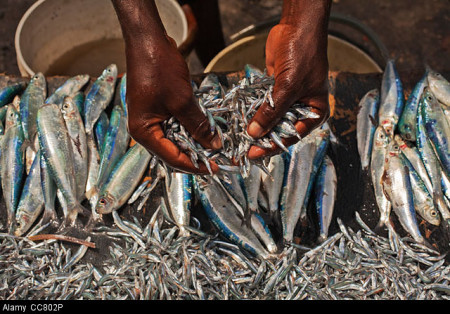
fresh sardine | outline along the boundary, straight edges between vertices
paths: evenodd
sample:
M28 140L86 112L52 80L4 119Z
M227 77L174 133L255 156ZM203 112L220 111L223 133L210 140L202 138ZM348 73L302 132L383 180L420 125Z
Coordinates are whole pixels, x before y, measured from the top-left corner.
M373 137L378 124L377 120L378 116L378 109L380 101L379 89L374 89L365 94L359 103L359 109L356 122L358 151L360 157L362 170L367 170L369 166L373 143Z
M117 66L114 64L112 64L107 67L97 79L91 86L86 96L84 104L84 113L86 134L87 132L89 134L93 132L94 125L100 116L101 112L110 104L114 94L115 89L115 85L117 78Z

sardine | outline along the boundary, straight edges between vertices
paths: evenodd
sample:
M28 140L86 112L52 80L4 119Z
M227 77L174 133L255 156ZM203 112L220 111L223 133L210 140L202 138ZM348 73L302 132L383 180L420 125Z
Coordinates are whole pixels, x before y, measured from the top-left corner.
M7 212L7 222L11 233L15 227L15 215L22 189L25 170L25 161L23 148L23 144L25 139L19 112L14 108L16 107L9 105L7 113L5 127L5 133L2 140L1 157L0 161L1 165L1 182L3 195L3 199L5 200Z
M425 88L422 98L422 107L421 113L423 116L423 120L427 136L430 140L438 157L444 173L449 177L450 175L450 125L447 120L440 105L429 88Z
M45 104L52 104L61 105L65 97L68 96L72 97L84 87L88 82L90 78L86 73L81 75L77 75L72 77L68 79L60 86L45 100Z
M421 78L421 79L415 86L408 98L398 124L398 129L402 137L406 140L413 142L416 140L417 115L419 102L421 98L424 88L428 85L427 77L427 73Z
M381 181L384 170L385 156L386 158L388 143L389 145L389 138L386 133L382 126L378 126L375 132L374 137L374 142L371 157L370 169L372 182L376 201L377 203L380 214L379 222L375 229L388 225L391 207L390 201L386 197L383 191L382 186L382 181Z
M271 253L275 253L278 249L271 232L265 220L256 212L249 213L250 217L246 217L247 200L244 180L240 174L232 174L229 176L230 180L230 184L222 180L219 180L219 187L223 187L232 205L230 210L236 210L238 215L242 220L245 223L254 231L256 235L264 244L267 250Z
M93 132L94 125L100 116L102 111L111 103L114 93L115 89L115 85L117 78L117 66L114 64L112 64L107 67L97 79L91 86L86 96L84 104L84 111L85 125L86 133L89 134Z
M129 136L127 128L127 119L121 107L117 105L114 108L111 114L110 121L105 137L102 149L100 151L100 163L98 177L96 185L100 189L117 163L127 151L130 136Z
M328 236L328 231L333 214L337 188L337 177L335 168L330 156L325 156L316 178L315 183L315 191L314 195L315 205L319 220L319 242L322 242L326 240Z
M383 126L388 137L393 138L395 129L403 110L404 102L403 87L395 66L395 61L391 59L387 62L383 76L381 90L379 113L379 125Z
M193 190L192 175L174 171L170 173L171 178L170 185L166 184L167 198L168 205L172 219L178 225L180 232L180 236L189 236L189 231L185 227L190 225L190 216L193 199Z
M85 199L85 190L88 173L88 152L86 135L82 118L74 102L72 97L68 96L63 99L61 106L61 109L70 140L73 159L73 165L76 176L75 180L76 182L76 187L77 197L80 202Z
M244 249L264 259L269 258L270 255L260 242L252 230L246 225L242 223L242 219L237 215L236 210L229 210L230 204L229 198L224 192L210 176L206 176L202 178L194 175L194 188L200 200L207 215L216 228L230 241L237 244Z
M259 212L258 203L258 193L260 189L261 182L262 176L262 172L260 168L255 165L251 165L250 170L248 176L244 179L245 193L247 200L247 208L245 208L245 221L248 222L252 212Z
M98 214L108 214L118 209L125 204L128 199L132 194L138 185L147 167L151 157L151 155L144 147L139 144L136 144L130 148L117 164L100 190L97 203L95 209Z
M104 146L105 139L109 125L109 118L107 114L103 111L100 116L95 125L95 136L100 155L102 154L103 144Z
M415 209L418 214L429 223L438 226L440 223L440 216L438 212L435 208L431 194L418 174L413 166L406 157L406 156L400 153L400 157L402 161L408 168L411 184L413 195L413 200Z
M426 243L425 239L420 232L417 222L412 189L408 168L402 161L400 157L400 150L397 143L395 141L391 141L389 145L385 161L384 172L382 178L382 184L384 193L392 205L392 208L396 214L403 228L413 237L415 241L422 244Z
M55 209L56 193L57 190L56 185L51 175L44 158L43 154L39 151L40 166L41 186L44 202L44 212L42 220L43 225L50 221L57 226L59 223Z
M66 225L74 225L77 217L79 213L85 213L86 209L80 204L77 195L76 175L73 160L73 155L69 133L66 127L64 118L58 105L48 104L41 107L38 112L37 117L38 134L41 151L51 175L55 182L57 187L61 192L67 202L68 210L64 223Z
M76 92L72 98L78 109L84 124L85 119L84 118L84 106L85 96L83 92L81 91L77 92Z
M367 170L369 166L373 143L373 137L378 124L377 120L378 114L378 109L380 102L379 89L374 89L365 94L359 103L359 109L356 122L358 151L360 157L362 170Z
M291 147L290 155L291 156L284 179L280 202L280 207L283 229L283 239L287 242L292 242L295 228L303 210L303 206L308 190L309 181L314 167L314 160L317 149L316 131L314 131Z
M36 119L37 113L39 109L43 105L47 95L47 85L46 80L43 74L39 72L34 75L31 79L27 87L23 93L20 98L20 113L25 139L30 146L34 140L37 128Z
M268 166L269 174L262 172L262 185L267 195L269 211L273 218L275 214L279 209L279 203L283 182L285 166L285 162L282 156L280 154L271 157Z
M44 207L44 198L41 184L40 163L40 153L38 151L29 173L24 184L16 212L16 218L17 226L14 232L16 236L21 236L26 233L41 213Z
M399 135L395 135L395 140L398 144L403 156L409 161L420 178L426 186L428 192L433 193L433 186L429 176L422 160L420 153L415 146L410 147L406 142L405 143Z
M125 116L127 116L127 111L126 96L127 78L126 72L122 77L120 82L119 89L119 94L121 103Z
M11 103L15 97L23 92L27 86L27 82L19 82L7 86L1 89L0 90L0 107L3 107Z
M430 139L428 138L423 116L422 111L423 102L421 101L419 104L417 120L416 145L433 187L432 194L435 205L441 214L443 220L450 220L450 211L445 203L441 187L441 169L438 158L436 154Z
M448 107L450 107L450 82L439 73L428 68L428 73L427 78L429 87L431 91L434 95L439 101L439 102Z

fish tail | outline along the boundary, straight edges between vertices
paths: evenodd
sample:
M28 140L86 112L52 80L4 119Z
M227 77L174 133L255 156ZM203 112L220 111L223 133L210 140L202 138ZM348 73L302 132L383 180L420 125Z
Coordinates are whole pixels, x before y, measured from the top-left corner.
M375 226L374 231L377 234L382 234L384 230L385 227L388 227L389 224L391 224L390 218L380 218L380 219L377 225Z
M44 212L42 218L42 225L46 224L46 223L50 222L54 225L59 225L59 220L57 216L57 214L54 207L49 206L45 206Z
M76 224L78 215L85 216L85 217L89 216L91 212L82 205L80 203L76 203L76 204L67 210L67 214L65 218L61 227L63 228L68 227L74 227Z
M86 191L85 195L87 199L91 199L94 196L98 194L99 190L97 186L93 186L92 188L87 191Z

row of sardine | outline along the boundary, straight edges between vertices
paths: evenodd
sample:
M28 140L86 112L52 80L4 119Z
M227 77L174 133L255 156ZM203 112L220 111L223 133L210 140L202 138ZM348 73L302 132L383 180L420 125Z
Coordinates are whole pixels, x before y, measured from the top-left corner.
M450 170L449 166L450 150L448 143L450 139L450 124L446 113L450 105L450 84L442 75L428 68L423 76L405 100L403 86L393 60L388 60L382 79L381 90L375 89L366 93L359 103L359 110L357 118L357 140L362 169L369 170L380 215L378 227L386 226L390 221L390 214L393 209L403 228L419 243L427 242L418 227L417 214L431 225L442 226L447 233L450 219L449 186Z
M83 90L91 79L88 75L78 75L68 79L49 96L46 79L42 73L35 74L27 83L11 84L0 91L2 121L6 122L1 138L1 155L0 159L2 191L7 210L8 232L23 235L42 216L39 224L35 228L58 224L60 229L78 224L77 218L79 214L90 216L89 225L92 226L101 220L101 215L109 213L125 204L135 191L148 168L152 155L139 144L131 145L127 126L127 110L125 102L126 86L126 73L117 85L117 66L113 64L107 67L85 93ZM119 84L120 104L111 105L116 89ZM64 221L59 224L56 199L62 208ZM91 210L86 209L82 202L89 202Z

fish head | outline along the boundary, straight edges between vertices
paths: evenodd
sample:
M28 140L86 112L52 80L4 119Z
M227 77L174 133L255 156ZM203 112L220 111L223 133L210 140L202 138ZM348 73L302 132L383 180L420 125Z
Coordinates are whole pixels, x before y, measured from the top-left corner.
M11 127L19 125L21 123L20 114L18 110L16 110L15 106L11 105L9 105L7 111L5 123L5 130Z
M425 87L422 94L422 101L423 101L425 106L429 106L431 107L436 106L438 105L437 100L433 93L429 87Z
M40 72L36 73L35 73L30 80L30 85L38 86L43 88L47 85L46 84L45 76Z
M401 152L400 146L398 142L394 140L395 141L390 141L390 143L388 145L388 150L389 156L399 156L399 155Z
M378 126L375 132L374 137L374 144L375 146L380 148L383 147L387 147L388 141L389 143L389 138L385 130L382 126Z
M24 211L20 211L17 216L17 220L16 218L17 223L16 227L14 231L14 235L17 236L21 236L29 229L30 225L31 222L32 224L31 217Z
M437 226L439 226L441 222L441 218L440 215L433 205L432 205L425 206L422 215L424 215L425 220L431 224Z
M382 126L385 132L386 136L392 139L394 136L394 124L391 120L387 119L389 120L385 120L381 121L380 125Z
M89 81L90 77L88 74L79 74L74 77L74 81L75 80L82 85L86 84Z
M100 78L109 83L113 85L115 82L117 78L118 73L118 69L116 64L110 64L109 66L104 69Z
M110 194L109 193L105 193L99 197L95 210L98 214L110 214L116 207L117 202L115 198Z
M400 149L401 150L406 148L409 147L405 141L404 141L400 135L396 134L394 137L394 140L398 145Z
M61 105L61 111L66 117L71 116L76 113L77 110L78 112L78 109L75 103L73 98L69 96L66 96L63 101Z
M450 84L441 74L429 68L427 68L427 78L428 84L434 86L438 87L440 85L445 85L449 86Z

